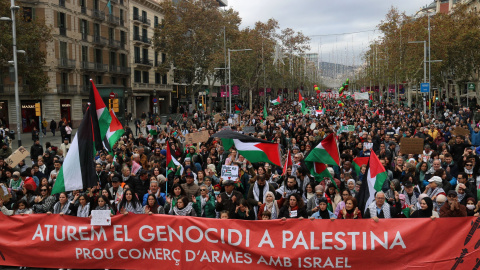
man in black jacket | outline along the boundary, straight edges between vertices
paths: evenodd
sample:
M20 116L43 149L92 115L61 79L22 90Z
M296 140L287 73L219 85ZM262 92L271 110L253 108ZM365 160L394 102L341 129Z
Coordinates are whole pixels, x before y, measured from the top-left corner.
M227 180L222 183L225 187L225 192L223 192L219 195L218 195L216 199L217 199L216 210L219 212L226 210L229 212L229 217L233 217L235 215L235 211L238 204L238 203L243 196L239 191L234 190L234 181L230 180Z
M150 183L147 171L141 169L138 176L135 181L135 192L138 196L138 198L143 198L144 196L148 191L150 187Z
M376 222L378 222L380 218L395 218L401 211L401 205L398 192L395 191L395 198L394 207L385 202L385 195L383 191L378 191L375 195L375 200L370 205L366 207L364 217L364 219L372 218Z
M30 157L32 161L32 163L37 163L38 159L39 156L43 155L44 151L42 145L40 145L39 139L36 139L31 147L30 152Z
M52 119L52 121L50 123L50 128L53 135L54 136L55 136L55 132L57 127L57 123Z

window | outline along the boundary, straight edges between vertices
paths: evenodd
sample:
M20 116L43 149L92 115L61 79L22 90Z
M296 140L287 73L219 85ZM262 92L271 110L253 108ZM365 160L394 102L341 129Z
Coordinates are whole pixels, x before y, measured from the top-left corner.
M159 53L155 52L154 57L154 66L158 66L158 54Z
M96 76L96 82L94 83L99 84L103 84L103 77L101 76Z
M124 24L124 10L120 9L120 23L122 27Z
M88 75L83 75L82 79L83 83L83 91L89 91L90 81L89 82L90 76Z
M68 73L61 73L61 84L65 86L68 85Z
M94 23L94 36L99 37L100 35L100 25L98 23Z
M162 76L162 84L167 84L167 75L166 74Z
M83 34L88 34L88 21L83 19L81 20L81 24L80 28L81 26L80 32Z
M159 23L158 16L154 16L154 26L157 27Z
M95 10L99 10L99 0L94 0L94 8Z
M27 22L31 22L34 16L34 12L32 7L23 7L23 16L25 21Z
M103 63L102 54L102 50L100 49L95 49L95 56L94 54L95 62L98 63Z
M87 62L88 60L88 47L86 46L82 46L82 50L81 57L83 62Z
M120 66L122 67L126 67L127 63L126 65L127 62L126 59L127 59L125 54L120 54L119 56Z
M113 51L110 52L109 62L111 66L116 66L117 61L116 60L116 53Z
M161 84L161 74L159 73L155 73L155 84Z
M111 84L116 85L117 83L117 78L115 77L111 77L110 81L111 79Z
M122 31L120 31L120 38L121 44L126 44L126 32Z
M149 72L147 71L143 71L143 83L149 83Z
M165 63L166 61L166 54L164 53L162 53L162 63Z
M81 7L86 8L87 0L80 0L79 2Z
M139 13L139 9L137 7L133 7L133 10L134 20L137 16L138 18Z
M138 41L139 37L139 28L138 26L134 26L133 28L133 32L134 38L133 36L134 41L136 38Z
M140 54L140 48L138 47L134 47L134 56L135 62L139 62L141 57Z
M146 61L149 59L148 54L148 49L144 48L143 50L142 48L142 58Z
M134 82L137 83L141 83L141 71L139 70L135 70L134 73Z
M109 40L114 40L114 29L113 28L109 28Z
M142 37L144 41L148 36L147 31L147 29L143 28L142 28Z
M65 42L60 41L60 59L67 59L67 43Z
M147 20L147 12L142 10L142 18L144 22Z
M127 79L126 78L122 78L122 86L126 87L127 85Z

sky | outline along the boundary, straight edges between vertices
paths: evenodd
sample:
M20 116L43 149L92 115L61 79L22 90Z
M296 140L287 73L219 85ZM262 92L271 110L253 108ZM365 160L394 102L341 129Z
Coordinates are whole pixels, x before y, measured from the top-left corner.
M432 0L228 0L228 6L239 12L242 22L241 27L253 27L256 21L266 21L270 18L275 18L279 23L281 29L290 28L311 37L310 46L310 52L318 53L321 59L328 62L341 63L351 65L359 65L361 61L361 56L371 41L378 37L378 31L372 31L383 19L392 6L397 8L400 12L404 12L408 15L414 15L420 8L434 1ZM361 33L345 34L359 31L367 31ZM331 35L333 34L342 34L344 35Z

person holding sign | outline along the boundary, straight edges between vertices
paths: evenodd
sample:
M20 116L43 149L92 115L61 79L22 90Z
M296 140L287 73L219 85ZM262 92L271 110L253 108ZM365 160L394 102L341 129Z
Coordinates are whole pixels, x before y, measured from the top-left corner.
M292 218L300 219L300 220L308 217L304 203L303 199L297 194L295 193L288 196L283 206L280 210L279 217L283 220L289 219Z

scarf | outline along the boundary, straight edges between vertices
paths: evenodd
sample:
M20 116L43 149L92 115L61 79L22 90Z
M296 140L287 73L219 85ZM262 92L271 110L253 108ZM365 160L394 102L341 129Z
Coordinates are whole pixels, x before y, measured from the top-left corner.
M107 204L104 204L106 205L99 207L101 206L97 206L94 210L110 210Z
M71 202L69 201L67 201L63 207L62 207L60 202L57 202L54 206L54 213L58 214L61 213L66 214L64 215L69 215L71 211L70 211L69 207Z
M206 203L206 198L205 198L202 196L200 196L201 204L201 216L205 215L204 214L204 210Z
M190 201L187 206L181 209L179 209L176 205L173 209L174 214L175 212L175 215L182 216L186 216L191 212L192 208L192 204Z
M278 215L278 211L279 211L277 202L274 200L273 202L269 203L265 203L264 211L270 211L271 215L271 219L277 219Z
M89 212L90 208L90 203L87 203L86 205L82 207L80 204L77 210L77 217L88 217Z
M405 204L409 206L412 205L416 205L417 201L417 198L414 192L411 197L411 199L405 190L401 193L405 195Z
M467 168L464 168L465 173L468 175L473 175L473 169L468 170Z
M319 210L319 216L323 219L330 219L330 215L328 209L323 210L325 211Z
M384 203L382 207L382 210L384 214L384 218L387 219L391 218L390 214L390 206L388 203ZM376 203L377 202L373 201L368 208L369 208L371 218L372 217L377 217L377 208Z
M263 188L263 192L262 197L260 197L260 190L259 186L257 182L256 181L253 187L253 191L254 199L257 201L261 201L260 198L263 198L261 199L265 198L266 194L269 190L267 185L266 184Z
M466 193L460 194L459 193L457 194L458 202L461 202L464 198L466 195Z
M434 196L439 195L437 194L441 193L445 191L441 188L437 187L434 189L429 189L426 194L427 194L428 197L432 198Z
M24 214L31 209L27 208L23 208L25 209L18 209L15 211L15 215L20 214Z
M134 203L126 201L128 202L125 203L125 210L130 213L134 213L137 214L138 212L136 208L136 207L137 206L132 204Z

